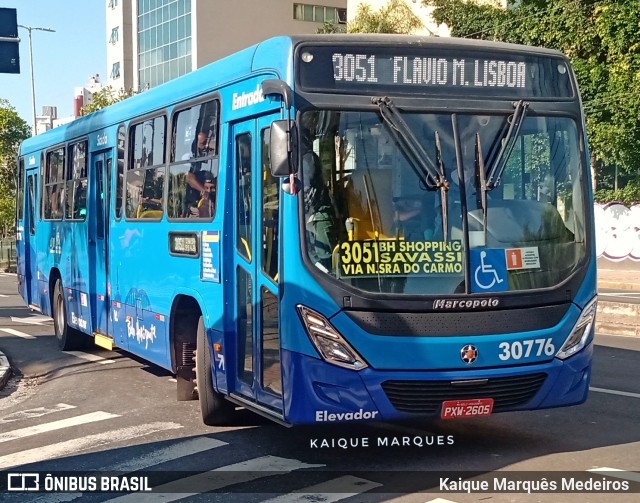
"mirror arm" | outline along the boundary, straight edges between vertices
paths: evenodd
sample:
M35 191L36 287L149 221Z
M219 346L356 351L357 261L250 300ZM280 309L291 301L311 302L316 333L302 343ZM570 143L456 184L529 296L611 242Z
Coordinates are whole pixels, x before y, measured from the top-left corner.
M265 79L262 83L262 91L264 96L279 96L287 112L287 150L290 155L293 151L293 140L291 130L292 126L291 111L293 93L291 87L286 82L281 79Z

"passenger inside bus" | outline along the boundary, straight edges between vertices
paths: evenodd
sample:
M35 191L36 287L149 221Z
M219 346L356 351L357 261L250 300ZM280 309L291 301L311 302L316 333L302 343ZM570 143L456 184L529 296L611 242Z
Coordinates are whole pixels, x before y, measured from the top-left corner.
M422 197L408 197L394 201L395 213L394 223L395 229L395 234L408 241L418 241L429 240L433 237L434 231L432 226L433 220L433 215L427 215L428 205L426 208ZM431 216L431 218L426 217Z
M213 211L200 211L205 193L209 202L214 196L211 191L215 189L215 176L210 170L211 163L203 159L214 151L210 145L212 137L207 135L204 131L200 131L197 135L192 144L192 150L186 157L193 160L190 165L189 170L186 174L187 189L186 200L186 205L184 216L191 217L208 217L213 215ZM204 215L200 213L208 213L210 214Z
M332 267L332 251L338 243L338 226L337 219L323 175L321 160L313 150L313 139L316 133L317 117L316 113L305 113L302 122L301 142L305 220L309 256L314 264L327 273Z
M187 199L193 200L204 190L204 186L195 175L202 170L203 161L195 161L191 163L189 171L186 176L187 182L191 189L192 197ZM209 144L209 140L205 132L201 131L193 141L191 154L186 154L192 159L197 159L206 156L210 152Z
M215 189L216 187L214 175L209 171L200 171L196 173L196 180L204 187L200 194L200 198L197 203L196 209L197 213L193 215L202 218L209 218L213 216L215 211Z

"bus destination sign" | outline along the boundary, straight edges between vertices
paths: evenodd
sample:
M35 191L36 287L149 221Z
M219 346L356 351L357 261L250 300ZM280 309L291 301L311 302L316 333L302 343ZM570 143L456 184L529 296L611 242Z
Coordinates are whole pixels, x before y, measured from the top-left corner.
M482 96L561 98L574 97L566 64L560 57L531 54L460 50L415 48L405 49L389 47L336 47L320 46L300 49L300 83L303 90L339 92L372 93L384 89L398 94L420 92L449 95L461 93Z
M361 54L341 53L334 53L332 57L334 72L334 81L339 82L348 82L357 81L375 84L379 81L402 85L466 86L481 87L491 86L498 87L525 88L527 76L526 63L500 60L472 60L470 65L466 59L398 56L376 60L376 55L367 56Z

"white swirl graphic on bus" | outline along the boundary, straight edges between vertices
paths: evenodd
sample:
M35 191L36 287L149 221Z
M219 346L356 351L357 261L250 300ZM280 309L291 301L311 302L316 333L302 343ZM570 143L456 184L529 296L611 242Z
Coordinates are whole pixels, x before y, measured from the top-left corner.
M640 202L629 207L617 202L611 202L603 205L599 204L594 205L596 241L596 253L598 257L602 257L612 261L621 261L627 259L640 262Z

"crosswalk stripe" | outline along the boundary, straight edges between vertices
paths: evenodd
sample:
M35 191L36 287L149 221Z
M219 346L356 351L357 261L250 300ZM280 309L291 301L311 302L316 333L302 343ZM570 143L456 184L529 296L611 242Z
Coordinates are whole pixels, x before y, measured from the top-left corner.
M171 422L157 422L139 425L104 432L22 451L0 457L0 470L21 465L42 461L73 454L92 448L96 448L110 444L116 441L121 442L163 431L182 428L182 425Z
M11 335L26 339L35 339L37 338L33 336L17 330L9 328L0 328L0 331L2 331Z
M52 318L48 316L42 315L36 315L32 316L22 317L17 317L11 316L11 321L20 323L37 325L46 324L52 324Z
M134 493L108 500L113 503L142 502L154 503L158 501L170 502L207 492L218 490L224 487L275 475L279 472L286 473L300 469L320 467L325 466L309 464L296 460L267 455L265 456L221 467L217 469L181 479L153 488L154 494L146 494ZM197 488L198 492L193 492L193 488ZM174 492L183 490L186 492Z
M102 468L103 471L124 472L132 472L146 469L155 465L159 464L227 445L229 443L208 437L192 438L152 452L116 465L110 465Z
M376 487L380 487L382 484L365 479L352 476L343 476L312 486L307 487L293 494L286 494L267 500L262 503L305 503L312 502L333 503L343 499L359 495ZM353 491L348 492L349 488Z
M0 434L0 443L5 442L56 430L103 420L118 417L120 415L100 411L82 415L29 427L11 431Z
M590 472L600 473L614 477L628 480L636 482L640 482L640 474L633 472L623 470L609 467L600 467L596 468L587 470Z
M76 408L76 406L60 403L59 403L51 407L40 407L16 412L2 418L0 418L0 424L1 424L18 420L30 419L47 415L53 413Z
M109 359L96 355L79 351L66 351L65 353L87 361L94 362L101 364L106 364L115 363L115 360Z

